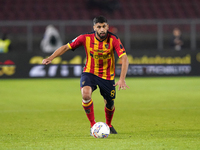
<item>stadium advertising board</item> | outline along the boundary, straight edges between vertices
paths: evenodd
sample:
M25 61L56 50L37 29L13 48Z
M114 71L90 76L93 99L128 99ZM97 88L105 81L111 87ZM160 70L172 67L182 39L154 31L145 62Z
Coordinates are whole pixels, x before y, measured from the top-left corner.
M38 53L26 53L21 54L17 53L9 53L7 54L0 54L0 79L3 78L57 78L76 77L80 77L85 60L85 54L71 53L65 56L65 54L61 57L55 58L49 66L41 65L42 60L49 55L42 53L38 54ZM146 54L138 52L133 52L128 54L129 63L130 63L127 75L128 77L141 76L200 76L200 52L180 52L172 53L168 52L156 53L152 53ZM120 64L120 59L116 59L116 76L119 76L121 71Z
M128 76L175 76L180 75L178 76L187 75L199 75L199 71L195 71L198 69L196 67L200 66L200 63L194 58L197 58L200 53L199 54L191 53L167 54L168 53L166 53L164 54L144 55L140 56L134 55L128 55L130 64L128 71ZM116 67L116 75L120 75L120 67Z

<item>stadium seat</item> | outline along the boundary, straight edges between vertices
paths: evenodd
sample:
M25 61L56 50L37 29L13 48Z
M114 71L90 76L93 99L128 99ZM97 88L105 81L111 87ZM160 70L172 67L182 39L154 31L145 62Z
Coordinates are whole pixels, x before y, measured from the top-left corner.
M0 6L1 11L0 20L36 20L40 19L49 20L77 20L90 19L97 15L103 14L107 15L111 19L167 19L186 18L190 18L192 19L197 18L200 14L200 0L190 0L192 1L184 0L181 1L177 0L173 0L169 1L163 0L120 0L120 9L114 10L113 14L106 13L105 11L97 8L91 9L88 10L87 4L88 0L67 0L69 1L61 0L54 1L44 0L17 0L13 1L10 0L3 1L3 5ZM34 12L36 13L38 17L34 16ZM51 14L49 15L43 15L45 14Z

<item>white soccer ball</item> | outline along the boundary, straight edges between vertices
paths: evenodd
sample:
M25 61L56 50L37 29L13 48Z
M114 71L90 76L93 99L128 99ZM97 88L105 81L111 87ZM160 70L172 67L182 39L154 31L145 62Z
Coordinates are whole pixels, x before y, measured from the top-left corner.
M102 122L99 122L95 123L91 129L91 135L96 138L107 138L108 137L110 133L110 129L108 125L106 123Z

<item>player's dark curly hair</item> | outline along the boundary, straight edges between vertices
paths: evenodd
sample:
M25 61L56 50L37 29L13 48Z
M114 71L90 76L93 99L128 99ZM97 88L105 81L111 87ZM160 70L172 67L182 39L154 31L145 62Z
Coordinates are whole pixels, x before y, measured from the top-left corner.
M103 22L107 23L107 19L103 16L97 16L99 17L95 17L93 20L93 24L95 25L97 23L105 23Z

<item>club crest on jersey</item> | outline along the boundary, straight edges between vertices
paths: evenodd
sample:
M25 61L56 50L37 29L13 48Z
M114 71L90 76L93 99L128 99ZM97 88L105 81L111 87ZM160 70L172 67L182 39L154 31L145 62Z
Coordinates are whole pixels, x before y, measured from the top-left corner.
M109 45L110 44L105 44L105 48L108 49Z

